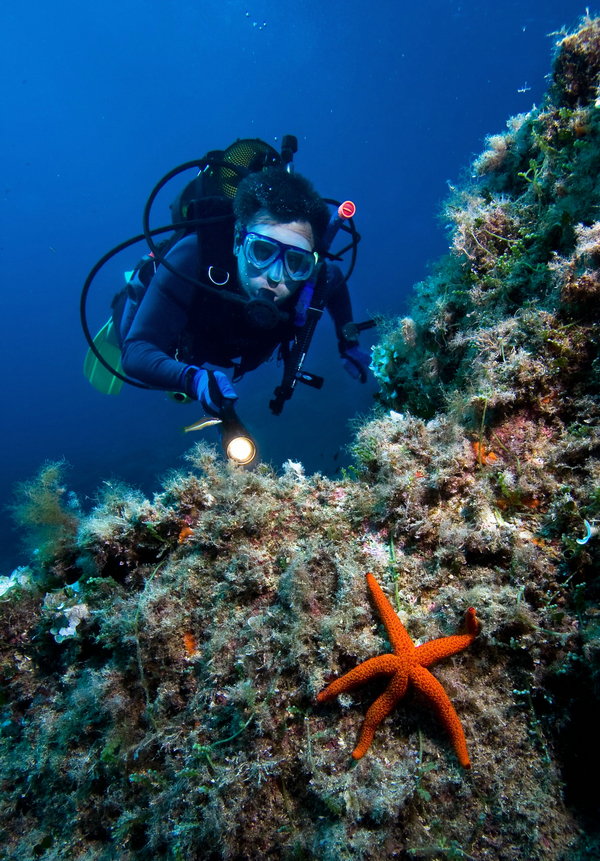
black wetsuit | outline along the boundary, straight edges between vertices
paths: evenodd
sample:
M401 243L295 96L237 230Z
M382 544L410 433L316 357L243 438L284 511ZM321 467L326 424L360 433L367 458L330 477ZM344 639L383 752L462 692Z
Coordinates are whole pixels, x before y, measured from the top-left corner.
M122 365L126 374L153 387L167 391L183 391L189 394L190 366L201 367L205 362L220 367L236 369L234 379L264 363L281 343L286 347L294 339L296 306L301 290L297 291L278 307L289 318L267 331L251 327L244 313L244 303L232 302L179 278L163 266L158 266L123 343ZM342 336L342 327L353 319L348 289L338 266L327 263L322 267L319 277L327 280L325 305L335 324L340 353L353 344ZM188 276L210 284L207 266L199 267L198 237L193 233L181 239L168 253L166 258L175 268ZM237 260L233 252L233 229L223 225L221 232L229 234L221 244L218 266L210 266L212 279L220 283L229 277L224 289L242 295L238 285Z

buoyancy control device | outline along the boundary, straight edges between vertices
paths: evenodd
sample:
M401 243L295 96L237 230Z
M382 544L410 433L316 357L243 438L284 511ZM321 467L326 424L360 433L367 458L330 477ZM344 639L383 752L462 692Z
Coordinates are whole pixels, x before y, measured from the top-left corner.
M278 324L280 312L273 303L263 298L248 298L226 288L226 282L220 283L220 273L209 267L205 273L200 262L197 279L179 271L165 258L171 248L187 234L202 231L212 233L208 241L217 241L224 222L233 220L232 202L240 181L251 173L274 167L284 167L291 172L298 141L293 135L284 135L280 153L260 139L239 139L225 150L212 150L200 159L190 161L173 168L155 186L149 196L143 211L143 233L130 238L109 251L92 268L83 286L80 302L81 324L89 347L84 366L84 374L98 390L107 394L118 394L124 382L146 390L151 387L124 374L120 363L121 333L124 314L129 315L125 328L130 325L158 265L163 265L177 276L223 301L243 307L244 313L252 325L267 329ZM355 207L350 201L340 202L324 197L325 202L334 208L329 226L320 249L319 262L311 279L303 287L297 303L293 340L284 352L284 370L282 382L276 389L269 408L278 416L299 382L318 388L323 385L323 378L303 370L304 361L317 323L323 312L325 301L325 279L318 279L319 269L325 259L340 261L347 252L351 252L351 260L343 280L349 279L354 267L360 236L354 226ZM131 272L126 273L127 286L113 298L111 317L93 339L87 321L87 298L93 281L102 267L118 253L144 240L149 250ZM190 169L197 169L196 176L180 190L170 206L172 224L151 229L150 218L153 205L159 193L169 182ZM330 251L333 240L341 229L349 235L350 242L334 254ZM353 325L359 331L373 325L373 321ZM171 232L170 238L156 241L156 237ZM171 393L176 400L183 401L186 397Z

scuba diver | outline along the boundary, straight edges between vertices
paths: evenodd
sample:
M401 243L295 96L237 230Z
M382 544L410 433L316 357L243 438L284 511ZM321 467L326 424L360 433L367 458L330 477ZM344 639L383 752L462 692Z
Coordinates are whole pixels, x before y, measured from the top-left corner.
M126 374L155 388L180 392L200 402L207 413L219 417L222 398L237 398L226 375L218 371L211 374L202 367L205 363L234 370L234 380L268 360L278 346L284 352L294 336L294 319L300 290L313 274L319 249L330 220L329 209L305 177L274 167L242 179L233 202L235 224L220 224L220 241L199 249L201 238L195 233L181 239L164 258L180 272L195 277L201 255L206 258L201 266L210 282L251 299L260 299L275 306L272 314L267 304L261 306L257 322L213 295L197 290L167 269L159 265L133 321L129 322L127 302L121 322L122 366ZM338 266L325 263L318 277L326 279L325 305L334 321L343 363L352 376L365 382L370 358L358 345L358 341L345 339L343 329L352 319L349 291ZM265 322L275 324L266 329Z
M85 300L93 277L110 256L144 237L135 237L105 255L89 275L82 294L81 309L83 328L90 345L85 372L92 383L105 393L118 393L122 381L168 392L178 401L198 400L208 415L230 422L237 395L226 373L202 367L207 364L233 370L233 383L271 358L277 350L284 367L283 380L269 406L278 415L298 380L320 389L323 378L302 372L302 366L316 323L326 308L334 322L342 364L354 379L366 382L371 357L359 347L358 333L374 322L354 324L347 282L355 258L358 236L352 224L353 256L350 271L344 276L329 250L334 234L354 213L354 205L346 201L332 217L328 202L317 193L308 179L293 171L292 159L298 145L294 136L285 135L281 155L261 140L238 140L225 151L212 151L203 160L176 167L154 188L144 211L144 235L151 250L128 276L127 287L114 297L111 320L92 342L85 316ZM190 166L200 166L200 171L171 204L173 226L150 231L148 215L156 196L165 183ZM171 238L155 245L152 235L169 229L175 231Z

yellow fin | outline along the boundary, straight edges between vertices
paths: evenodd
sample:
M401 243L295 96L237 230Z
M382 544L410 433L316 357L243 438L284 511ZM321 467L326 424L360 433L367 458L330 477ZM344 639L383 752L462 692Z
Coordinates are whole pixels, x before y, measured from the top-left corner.
M116 377L100 362L90 348L87 353L84 365L84 374L94 387L102 393L115 395L119 393L124 382ZM111 317L94 338L94 345L106 361L119 373L123 373L121 365L121 351L118 344L115 328Z

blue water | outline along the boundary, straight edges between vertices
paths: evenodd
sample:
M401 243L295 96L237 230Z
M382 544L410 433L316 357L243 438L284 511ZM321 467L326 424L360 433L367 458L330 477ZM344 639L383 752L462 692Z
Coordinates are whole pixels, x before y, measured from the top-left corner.
M427 274L427 264L447 249L436 215L449 183L456 182L488 134L502 131L509 116L529 110L545 93L555 39L547 35L565 25L571 29L586 7L571 0L496 2L425 0L416 5L392 0L303 0L294 4L263 0L108 0L95 4L72 0L26 0L0 10L2 132L0 138L2 173L0 261L2 380L1 501L9 501L14 482L31 477L45 460L65 457L71 465L69 484L88 506L97 485L116 476L149 492L159 489L158 475L178 466L191 441L177 430L200 416L197 406L177 406L161 395L127 388L115 399L98 394L82 376L86 347L77 318L80 288L93 263L111 246L140 231L142 206L153 185L171 167L242 137L260 137L276 147L286 132L299 137L296 168L310 177L322 195L355 200L361 241L359 261L350 284L357 321L374 313L403 314L412 285ZM322 392L300 387L279 417L272 416L267 405L281 372L270 364L238 384L238 411L258 437L263 458L278 466L289 457L330 475L349 460L350 418L369 411L376 383L361 386L346 376L339 361L331 323L320 324L305 368L327 377ZM95 283L88 307L94 332L107 320L110 299L139 255L136 248L113 263ZM25 561L7 512L1 511L0 574ZM376 336L370 331L361 340L367 348Z

